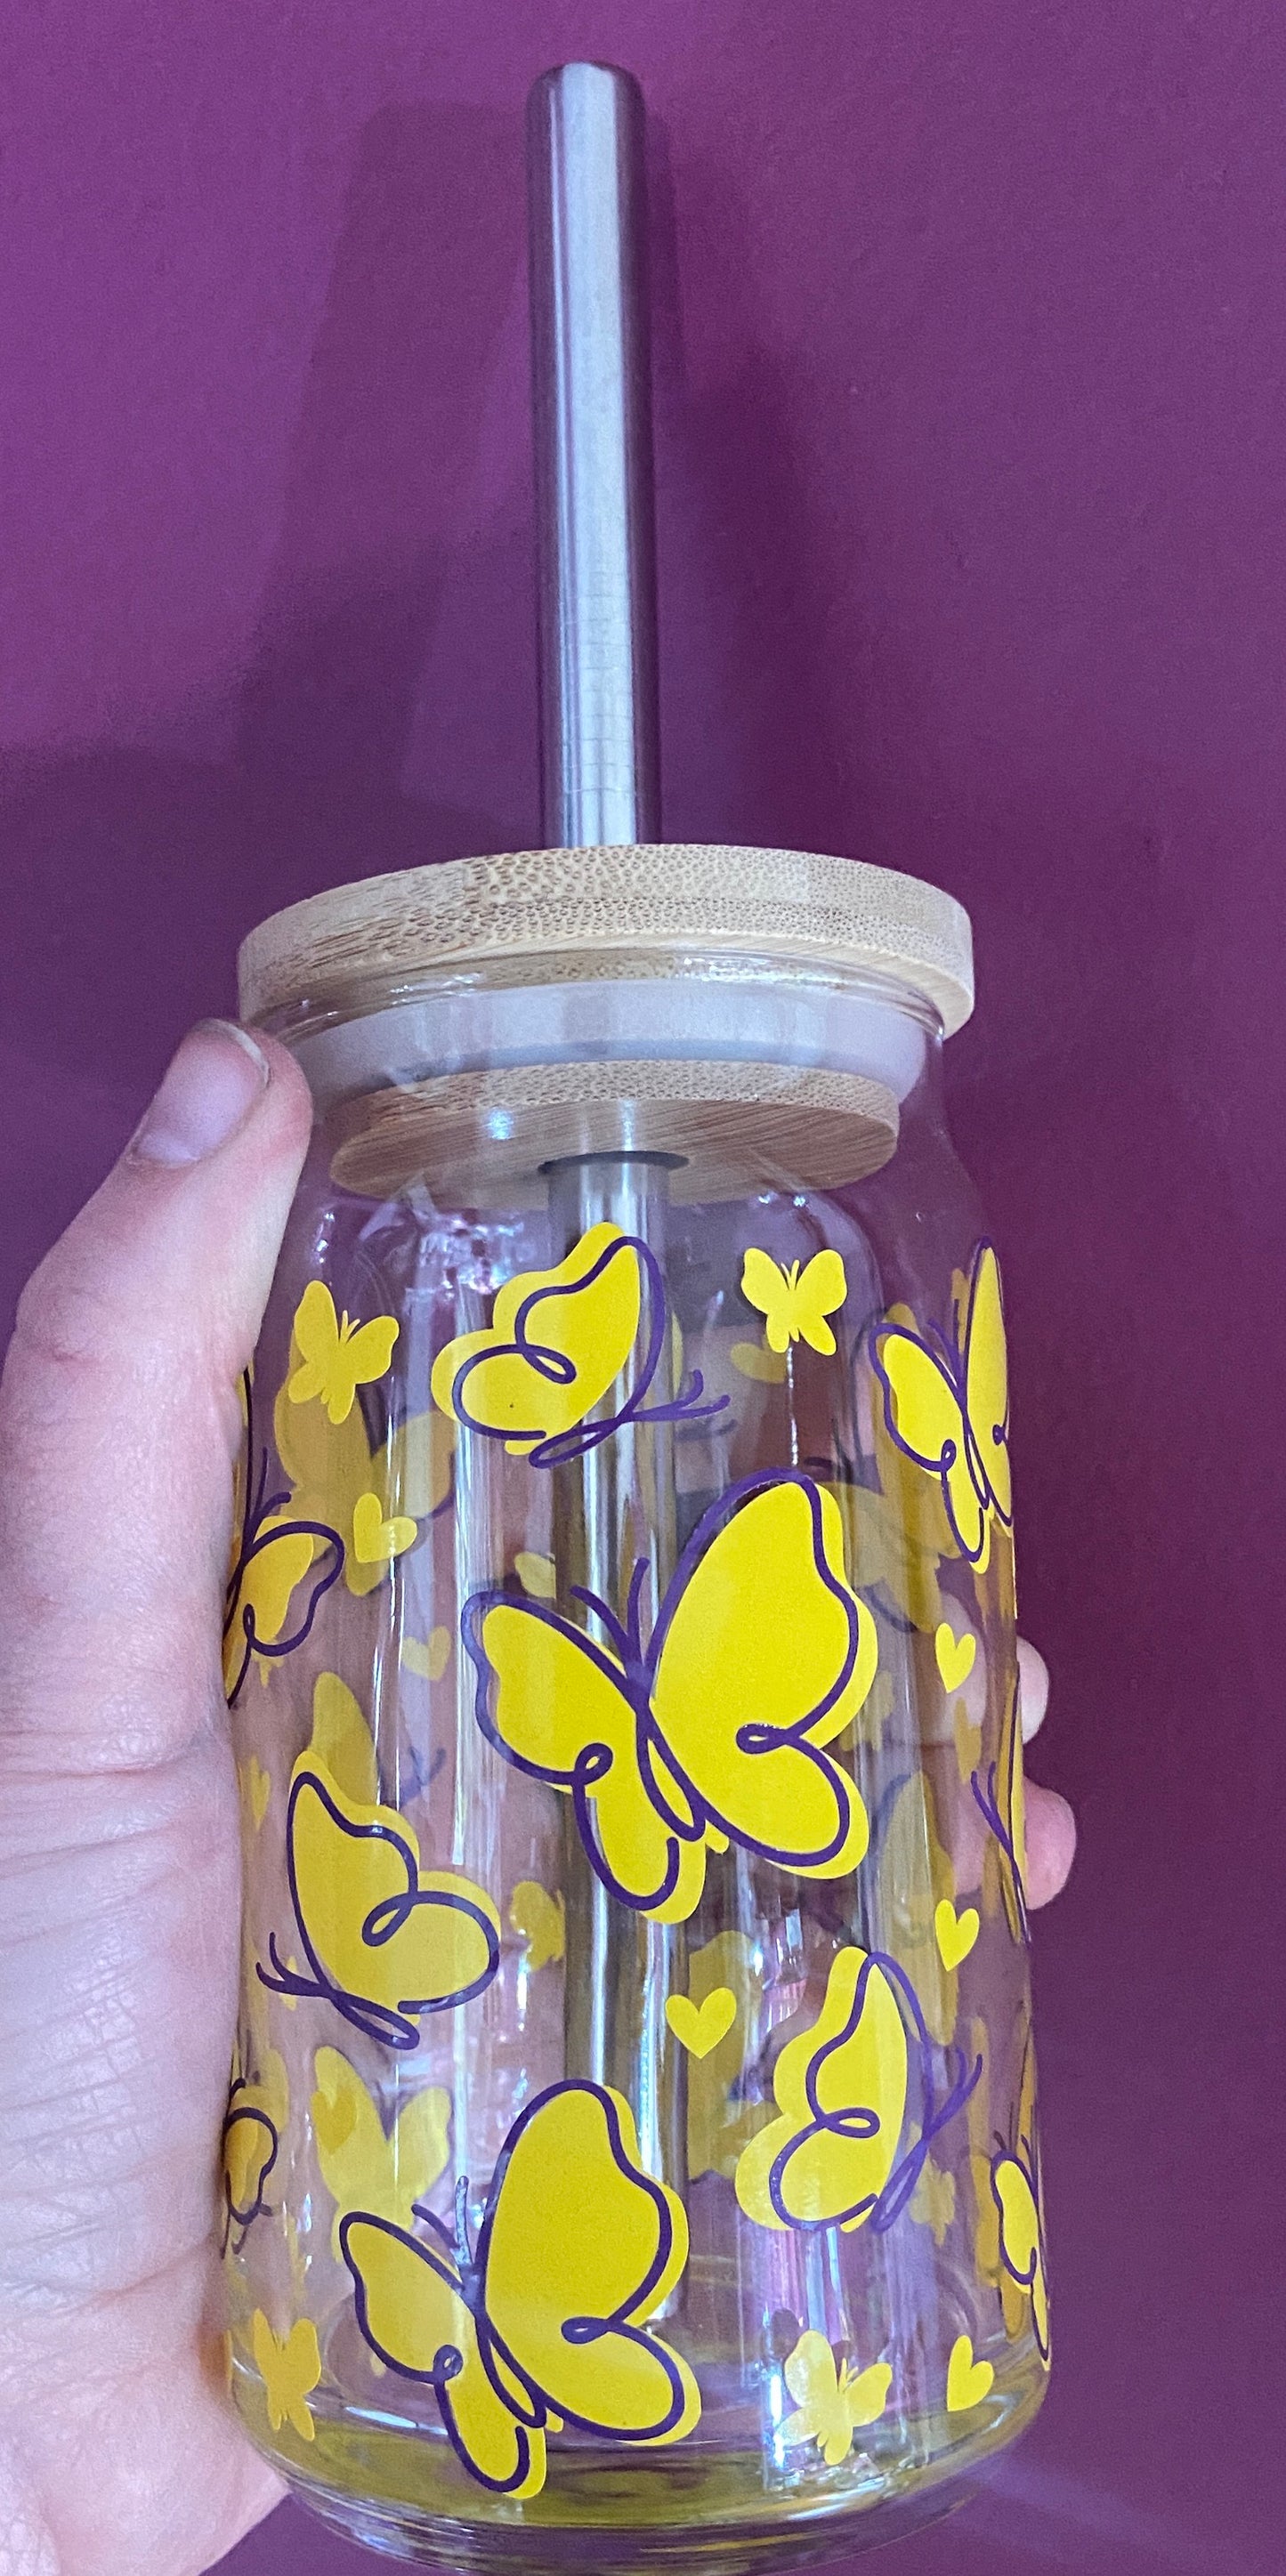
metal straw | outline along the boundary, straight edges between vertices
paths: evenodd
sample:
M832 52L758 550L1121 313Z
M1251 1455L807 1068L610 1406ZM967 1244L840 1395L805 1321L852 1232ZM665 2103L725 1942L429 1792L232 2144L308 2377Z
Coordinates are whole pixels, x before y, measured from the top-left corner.
M654 543L643 99L631 75L600 65L577 62L543 74L530 93L527 128L542 761L542 822L547 846L586 847L654 841L660 834ZM569 1818L563 1858L566 1907L565 2042L567 2072L614 2085L632 2105L646 2164L680 2183L685 2169L685 2085L663 2018L667 1992L686 1985L683 1932L630 1914L598 1882ZM670 1425L632 1425L556 1474L557 1552L561 1579L595 1594L621 1616L636 1562L646 1562L643 1607L654 1620L675 1558L673 1443ZM664 1266L669 1156L621 1152L581 1156L547 1165L553 1233L567 1247L604 1220L648 1244ZM669 1346L652 1393L668 1392Z
M653 476L646 250L645 112L639 84L626 72L595 63L572 63L543 74L529 94L527 125L534 437L538 574L543 836L548 847L654 842L660 835Z

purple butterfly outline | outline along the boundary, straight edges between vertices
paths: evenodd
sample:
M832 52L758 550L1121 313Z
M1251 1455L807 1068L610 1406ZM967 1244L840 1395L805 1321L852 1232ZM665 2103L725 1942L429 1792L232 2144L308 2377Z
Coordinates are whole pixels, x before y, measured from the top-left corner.
M268 2210L263 2191L279 2153L280 2137L275 2123L264 2109L254 2104L238 2104L237 2096L249 2088L250 2079L244 2076L232 2080L220 2136L224 2221L220 2252L226 2253L234 2225L239 2231L233 2251L239 2254L253 2221ZM248 2208L238 2206L233 2199L231 2177L227 2162L227 2143L234 2129L247 2124L262 2131L264 2146L251 2170L255 2196Z
M779 2221L797 2232L812 2233L867 2217L874 2232L882 2233L892 2226L913 2194L934 2139L965 2105L981 2077L983 2062L980 2054L970 2070L964 2052L953 2047L942 2052L947 2088L940 2101L936 2097L935 2060L938 2053L928 2031L918 1997L904 1969L889 1955L875 1950L865 1956L844 2026L822 2046L810 2063L803 2088L812 2118L775 2158L768 2176L768 2195ZM846 2208L820 2219L802 2219L787 2207L784 2196L786 2174L794 2156L818 2136L833 2136L857 2145L876 2138L882 2123L874 2108L859 2106L827 2110L820 2098L820 2076L827 2059L854 2037L864 2012L868 1982L876 1969L890 1982L911 2023L923 2103L923 2118L918 2139L899 2162L879 2193L867 2193Z
M260 1453L257 1481L254 1477L253 1392L250 1370L242 1378L245 1412L245 1506L236 1557L226 1590L223 1632L225 1647L240 1608L244 1650L231 1687L226 1690L227 1706L234 1707L254 1656L278 1659L296 1650L310 1635L322 1599L337 1581L343 1568L345 1549L341 1535L327 1524L306 1520L288 1520L268 1529L263 1525L289 1501L289 1491L266 1494L270 1458L266 1444ZM301 1624L286 1637L271 1642L257 1635L253 1603L240 1604L247 1571L252 1562L279 1542L307 1535L324 1541L334 1560L320 1575L310 1580L306 1613Z
M431 2210L416 2202L413 2213L440 2239L442 2254L385 2218L353 2209L340 2220L340 2249L353 2281L357 2322L365 2341L382 2362L405 2377L434 2385L444 2429L469 2475L496 2493L508 2493L525 2484L531 2465L530 2430L545 2430L552 2415L574 2429L623 2441L656 2443L681 2421L686 2401L682 2379L671 2354L628 2314L645 2306L669 2269L674 2249L674 2221L662 2186L636 2166L625 2152L617 2104L609 2092L592 2082L567 2079L547 2087L528 2103L510 2128L493 2173L475 2248L470 2246L466 2218L468 2177L456 2180L454 2237ZM611 2156L620 2173L651 2199L657 2215L657 2250L642 2280L619 2306L605 2315L569 2317L561 2329L567 2343L588 2345L611 2333L645 2348L651 2361L665 2369L671 2400L662 2420L643 2429L626 2428L571 2411L561 2396L542 2390L499 2335L486 2310L486 2275L491 2236L503 2183L516 2147L527 2127L553 2099L569 2093L591 2095L602 2109ZM457 2345L442 2345L428 2370L413 2370L381 2344L371 2328L364 2277L349 2245L354 2227L374 2228L402 2245L463 2301L473 2319L481 2360L494 2393L515 2424L517 2464L509 2479L493 2479L477 2466L458 2431L449 2395L450 2384L464 2369L465 2357ZM515 2383L527 2392L528 2407L520 2412Z
M989 1764L984 1774L975 1769L971 1774L972 1796L986 1824L1000 1846L1006 1864L1013 1896L1011 1924L1017 1938L1029 1945L1030 1927L1024 1881L1014 1841L1012 1822L1018 1766L1021 1760L1021 1729L1018 1678L1014 1676L1000 1748L1000 1760ZM1005 1776L1005 1808L1003 1812L996 1793L996 1782L1003 1763Z
M257 1977L268 1990L293 1997L329 2001L344 2020L374 2040L395 2048L414 2048L419 2042L418 2018L425 2014L452 2009L473 2000L492 1981L499 1963L499 1938L488 1916L465 1897L435 1889L421 1890L416 1853L406 1837L381 1822L353 1825L339 1809L318 1773L306 1768L294 1774L287 1811L286 1850L290 1896L300 1939L313 1973L309 1978L282 1959L274 1932L269 1937L269 1968L257 1962ZM342 1989L328 1972L311 1939L300 1900L295 1855L295 1818L300 1797L306 1789L319 1798L332 1823L352 1840L383 1842L398 1855L406 1874L406 1890L378 1900L362 1921L360 1937L365 1947L374 1952L398 1934L419 1907L437 1907L464 1914L485 1934L488 1965L468 1986L439 1997L401 1998L395 2008Z
M1047 2270L1041 2195L1040 2161L1034 2085L1033 2081L1030 2133L1020 2129L1012 2143L995 2132L996 2151L990 2162L991 2191L998 2215L1000 2256L1005 2269L1016 2284L1031 2296L1038 2273ZM1004 2209L997 2181L999 2170L1006 2162L1015 2165L1030 2190L1037 2217L1037 2240L1026 2268L1020 2271L1011 2259L1004 2241ZM1033 2332L1042 2360L1048 2363L1050 2356L1048 2329L1043 2336L1037 2315L1037 2304L1033 2296L1032 2315ZM1027 2050L1030 2056L1032 2043L1029 2031Z
M501 1587L471 1595L461 1614L461 1639L478 1676L474 1715L488 1741L514 1768L569 1791L582 1841L596 1874L611 1894L635 1912L646 1913L668 1901L678 1882L683 1844L699 1843L711 1825L741 1848L789 1870L819 1870L841 1850L850 1828L850 1812L834 1784L834 1767L825 1750L808 1741L809 1732L837 1703L849 1686L859 1653L859 1620L856 1602L828 1565L823 1548L821 1494L812 1479L797 1471L755 1474L732 1485L698 1521L665 1592L648 1649L641 1642L641 1603L648 1561L635 1561L624 1624L596 1594L576 1585L571 1593L604 1625L616 1659L550 1604L516 1600ZM834 1793L836 1830L817 1851L785 1851L751 1836L699 1793L661 1733L652 1706L653 1684L671 1622L690 1578L715 1537L741 1507L758 1494L787 1485L797 1486L809 1502L814 1565L819 1579L845 1612L848 1636L838 1675L822 1699L789 1727L748 1720L735 1733L738 1751L766 1755L789 1744L810 1760ZM491 1705L494 1672L483 1642L483 1622L490 1611L502 1605L541 1621L572 1642L627 1700L635 1717L637 1763L650 1803L670 1831L665 1873L659 1887L640 1896L617 1881L597 1840L591 1789L610 1772L615 1754L601 1741L584 1745L570 1771L538 1763L513 1751L499 1731ZM680 1811L672 1792L677 1789L685 1802ZM657 1772L658 1757L664 1766L664 1785Z
M630 1423L708 1420L728 1407L727 1395L702 1403L704 1380L701 1370L693 1370L674 1398L652 1406L644 1403L665 1347L668 1319L663 1276L655 1255L642 1239L623 1234L606 1247L579 1280L534 1288L518 1307L512 1341L492 1344L462 1361L451 1384L450 1409L466 1428L487 1438L536 1444L526 1453L529 1465L548 1469L577 1459ZM489 1424L473 1417L467 1409L465 1390L472 1371L497 1358L520 1358L547 1384L565 1387L575 1384L577 1365L567 1354L529 1337L529 1318L542 1303L581 1294L601 1277L610 1264L628 1251L636 1255L644 1284L644 1308L648 1323L647 1346L637 1380L623 1407L605 1419L583 1422L560 1434L542 1436L538 1425L527 1429Z
M869 1327L868 1344L871 1363L883 1389L885 1421L891 1439L907 1458L940 1478L945 1509L961 1554L973 1564L980 1562L986 1542L986 1513L991 1508L1006 1529L1012 1526L1012 1512L1001 1508L968 1411L969 1358L981 1267L988 1253L995 1259L994 1245L982 1238L972 1255L966 1309L954 1301L949 1335L932 1321L918 1333L883 1320ZM896 1340L909 1343L923 1354L950 1388L963 1422L966 1465L984 1526L976 1548L968 1545L955 1516L949 1476L960 1456L955 1440L947 1436L936 1456L913 1447L898 1431L895 1414L896 1398L883 1357L883 1345ZM1004 1422L986 1427L994 1448L1008 1448L1009 1418L1007 1405Z

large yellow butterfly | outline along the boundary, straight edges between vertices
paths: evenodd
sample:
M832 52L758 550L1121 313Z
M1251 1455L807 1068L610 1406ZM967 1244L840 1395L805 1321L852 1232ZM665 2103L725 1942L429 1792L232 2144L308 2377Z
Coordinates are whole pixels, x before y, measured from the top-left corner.
M339 1727L342 1740L371 1740L355 1701L335 1675L322 1675L316 1685L314 1738L293 1766L287 1816L287 1872L295 1920L310 1974L282 1958L275 1934L269 1937L269 1965L258 1965L258 1978L271 1992L328 2000L350 2024L393 2047L412 2048L419 2042L419 2016L467 2003L491 1981L499 1961L500 1919L484 1889L456 1872L422 1870L415 1830L401 1812L346 1792L326 1756L324 1728Z
M454 2242L440 2222L423 2210L424 2238L358 2209L341 2221L340 2247L353 2280L359 2327L387 2367L433 2385L445 2430L470 2475L497 2493L531 2497L545 2484L545 2433L568 2426L624 2443L672 2443L689 2432L701 2413L698 2386L685 2361L645 2325L675 2287L686 2263L689 2231L681 2200L642 2168L633 2118L622 2096L594 2084L565 2081L538 2095L517 2118L502 2148L475 2247L468 2243L461 2214Z
M945 2052L946 2091L937 2096L937 2056L912 1985L892 1957L851 1946L834 1955L822 2008L815 2022L783 2047L773 2077L779 2117L755 2136L741 2153L735 2176L736 2197L746 2216L769 2228L808 2231L837 2225L848 2232L869 2221L878 2233L890 2227L913 2193L931 2141L966 2102L981 2074L981 2058L970 2071L958 2050ZM917 2136L899 2158L913 2055L922 2113Z
M1043 2361L1048 2365L1051 2347L1036 2095L1036 2070L1033 2042L1029 2031L1025 2050L1013 2140L992 2157L990 2171L991 2190L998 2215L1000 2260L1010 2281L1030 2297L1033 2332Z
M635 1567L624 1623L597 1597L581 1593L609 1642L601 1645L549 1604L491 1591L472 1596L462 1612L462 1637L478 1674L476 1713L485 1735L508 1762L569 1795L587 1854L604 1885L628 1907L662 1921L686 1920L701 1897L708 1850L738 1846L805 1876L833 1879L853 1871L866 1851L869 1820L851 1775L823 1749L842 1732L870 1690L878 1656L874 1620L846 1580L839 1509L809 1477L793 1473L752 1478L732 1487L698 1524L666 1593L647 1649L640 1636L643 1565Z
M968 1284L955 1301L948 1330L930 1324L922 1333L893 1319L871 1328L871 1359L882 1386L887 1427L896 1444L916 1463L939 1478L951 1530L963 1555L976 1565L985 1559L992 1513L1007 1529L1012 1521L1007 1364L999 1268L993 1247L984 1241L975 1250Z
M343 1539L327 1518L305 1508L282 1509L292 1501L285 1491L270 1492L268 1447L257 1442L252 1377L248 1369L242 1377L240 1392L245 1437L234 1475L234 1531L223 1621L223 1677L228 1706L234 1705L254 1658L278 1659L294 1651L309 1636L322 1599L339 1578L345 1555ZM307 1579L301 1612L286 1628L292 1597Z
M818 1252L803 1267L798 1260L785 1267L754 1245L745 1252L741 1282L742 1296L766 1317L765 1336L770 1351L783 1355L791 1343L801 1338L818 1352L829 1356L836 1351L835 1334L826 1318L844 1304L848 1288L842 1255L830 1248Z
M517 1273L497 1293L491 1325L453 1340L438 1353L431 1375L432 1398L445 1414L543 1469L568 1461L596 1445L628 1421L691 1419L724 1409L726 1397L702 1406L700 1371L669 1401L646 1403L666 1345L668 1330L663 1276L650 1247L609 1222L587 1230L563 1261L548 1270ZM589 1418L621 1379L627 1380L621 1402L606 1415Z
M288 1400L297 1405L317 1399L324 1405L333 1426L344 1422L353 1408L358 1385L376 1382L387 1371L400 1328L395 1318L383 1316L363 1325L351 1322L346 1311L338 1317L330 1289L320 1280L309 1281L293 1318L293 1334L301 1360L288 1381Z

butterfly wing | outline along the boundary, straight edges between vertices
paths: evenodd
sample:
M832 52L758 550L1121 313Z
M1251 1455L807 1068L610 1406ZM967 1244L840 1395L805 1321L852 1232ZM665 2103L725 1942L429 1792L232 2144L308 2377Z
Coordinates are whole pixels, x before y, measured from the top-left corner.
M613 1224L588 1229L564 1261L548 1270L516 1274L497 1294L491 1327L456 1338L439 1353L431 1372L431 1393L440 1410L473 1429L503 1438L517 1455L571 1429L591 1413L625 1369L635 1344L642 1308L643 1284L638 1247Z
M742 1294L750 1304L766 1318L765 1337L771 1351L784 1355L792 1337L795 1303L789 1279L779 1263L759 1247L751 1246L745 1251L741 1281Z
M334 1382L340 1347L339 1323L331 1291L321 1280L311 1280L305 1288L293 1319L293 1338L300 1360L288 1381L287 1392L290 1402L298 1406L318 1398L328 1403ZM341 1421L348 1408L333 1417Z
M544 2432L533 2422L520 2420L498 2388L485 2360L475 2320L466 2302L459 2270L444 2247L432 2246L385 2219L359 2210L346 2213L340 2224L340 2249L352 2279L359 2328L370 2347L390 2370L434 2386L445 2429L471 2476L498 2493L520 2498L537 2493L545 2482Z
M817 2443L829 2465L837 2465L851 2448L851 2429L841 2395L839 2376L832 2347L826 2337L814 2329L803 2332L784 2364L784 2375L787 2388L797 2407L782 2425L782 2439L788 2447L810 2440Z
M650 1794L640 1767L638 1723L619 1663L547 1604L485 1593L466 1603L461 1633L478 1675L476 1715L488 1739L513 1765L571 1795L585 1846L603 1883L629 1907L669 1922L685 1919L698 1900L705 1859L692 1815L667 1818Z
M466 2002L491 1980L499 1959L499 1918L484 1890L453 1872L421 1872L414 1830L396 1810L348 1801L322 1765L305 1752L294 1768L288 1815L288 1864L299 1929L321 1982L334 2000L375 2011L350 2010L350 2017L394 2045L414 2045L416 2015Z
M826 1248L809 1259L800 1277L795 1296L796 1317L800 1335L815 1350L825 1355L834 1354L836 1347L835 1335L826 1318L843 1305L847 1292L847 1280L842 1256L833 1248Z
M780 2117L751 2140L739 2159L735 2179L737 2201L748 2216L766 2227L856 2226L868 2217L893 2172L905 2114L908 2070L907 2036L896 1996L878 1961L854 1945L839 1952L832 1963L825 2000L815 2023L783 2048L773 2078Z
M989 1497L1001 1519L1008 1525L1012 1518L1012 1487L1008 1440L1009 1402L1007 1359L1000 1274L994 1248L984 1243L975 1256L964 1337L966 1408L971 1440Z
M874 1619L850 1588L844 1571L842 1525L834 1499L806 1477L786 1476L735 1489L700 1522L667 1597L653 1646L655 1715L668 1754L710 1819L742 1845L805 1875L834 1877L856 1868L869 1839L866 1813L851 1775L823 1750L860 1708L876 1671L877 1647Z
M872 1339L872 1359L883 1388L887 1428L898 1446L918 1465L939 1477L951 1527L962 1553L976 1564L984 1551L985 1516L969 1465L969 1438L962 1401L944 1361L913 1332L898 1325L876 1326Z
M509 2132L479 2245L487 2322L505 2358L557 2416L590 2432L643 2443L674 2442L691 2429L701 2411L698 2389L688 2366L645 2325L681 2277L689 2248L686 2215L676 2195L642 2169L633 2117L623 2097L593 2084L568 2082L539 2095Z

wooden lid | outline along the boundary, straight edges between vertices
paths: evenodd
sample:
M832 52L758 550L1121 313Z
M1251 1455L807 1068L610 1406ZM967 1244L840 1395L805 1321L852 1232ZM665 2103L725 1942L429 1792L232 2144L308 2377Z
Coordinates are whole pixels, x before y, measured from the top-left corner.
M666 972L663 951L685 946L764 956L787 955L894 976L934 1007L948 1036L968 1018L973 1006L972 940L968 915L946 892L899 872L841 858L743 847L664 844L528 851L468 859L373 877L313 897L272 916L246 938L239 955L240 1005L247 1020L265 1019L300 1002L334 1000L353 979L530 957L540 982L571 980L606 972L611 953L629 952L633 972Z

